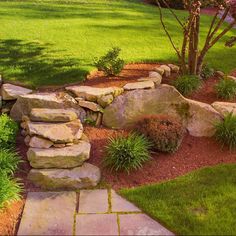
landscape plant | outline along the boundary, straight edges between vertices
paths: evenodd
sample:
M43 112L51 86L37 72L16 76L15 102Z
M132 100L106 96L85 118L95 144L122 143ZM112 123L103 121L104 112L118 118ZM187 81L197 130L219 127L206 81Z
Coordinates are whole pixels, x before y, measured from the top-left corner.
M110 137L107 145L105 154L104 165L109 168L113 171L124 171L128 173L131 171L139 169L143 166L144 163L150 159L150 155L149 151L152 145L150 141L143 135L141 135L136 133L132 133L127 136L122 136L124 135L114 137Z
M190 75L184 75L179 77L175 80L174 80L173 84L180 93L185 96L189 95L193 92L195 91L200 87L201 83L201 82L198 76Z
M235 150L236 146L236 116L232 114L234 113L228 113L223 120L215 124L215 136L216 140L220 142L223 146L227 146L230 150Z
M202 3L206 0L183 0L184 6L188 13L188 16L185 21L182 21L175 12L171 8L169 1L165 0L156 0L159 7L160 15L160 19L165 32L168 37L170 42L176 53L178 57L181 68L183 74L199 75L201 74L204 61L205 58L210 49L228 32L235 26L236 22L236 0L212 0L210 4L216 8L216 12L209 27L205 42L200 50L200 39L201 7ZM164 20L163 12L161 7L161 3L164 3L165 5L181 27L183 31L183 38L181 47L179 48L174 41L172 36L168 29ZM233 18L232 22L226 26L223 24L227 16L231 15ZM219 18L221 11L223 11L223 15ZM219 33L219 31L223 26L223 30ZM233 45L232 41L231 43L227 45Z
M108 51L105 55L98 59L99 58L95 58L95 65L99 71L103 71L107 76L114 76L119 74L122 70L124 66L124 60L122 60L119 56L121 49L117 47L113 47L112 49Z
M183 126L180 121L179 122L176 118L166 115L148 115L140 118L137 122L135 128L142 134L150 140L153 144L153 149L163 152L173 153L173 152L177 151L182 141L184 134L184 130Z
M202 68L201 75L200 73L201 78L206 79L207 79L213 76L215 72L214 69L207 64L204 64Z
M221 79L215 87L216 92L218 97L221 98L229 100L235 98L236 96L236 82L233 80L226 77L226 78Z

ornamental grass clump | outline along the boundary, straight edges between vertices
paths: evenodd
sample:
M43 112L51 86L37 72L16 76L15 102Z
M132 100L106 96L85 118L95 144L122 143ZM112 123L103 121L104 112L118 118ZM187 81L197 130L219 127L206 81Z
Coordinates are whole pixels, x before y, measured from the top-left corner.
M198 76L190 75L185 75L177 78L173 83L173 84L180 93L185 96L189 95L193 92L195 91L200 87L201 83L201 82Z
M216 129L215 136L216 140L220 142L224 146L230 147L228 148L231 150L232 150L236 148L236 116L232 114L234 113L229 113L229 114L225 116L224 120L221 121L215 124L215 131Z
M144 116L140 118L136 125L136 129L141 133L145 135L150 141L152 141L154 149L161 152L173 153L178 150L183 138L185 130L181 122L178 121L174 118L167 115L150 115L148 116Z
M140 169L146 161L150 159L149 151L151 147L151 143L145 136L134 133L132 133L127 136L123 136L111 137L106 148L106 156L104 160L104 165L109 168L113 171L125 171L130 174L130 171Z
M222 78L219 83L216 85L215 89L218 97L220 98L227 99L227 100L234 99L236 96L236 82L234 80L226 78Z

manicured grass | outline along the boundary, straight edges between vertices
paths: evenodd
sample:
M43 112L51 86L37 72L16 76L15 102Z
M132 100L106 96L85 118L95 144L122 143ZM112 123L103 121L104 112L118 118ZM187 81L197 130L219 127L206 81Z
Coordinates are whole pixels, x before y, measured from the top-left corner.
M200 170L168 182L130 189L124 189L119 192L130 201L131 201L155 219L161 222L171 230L180 235L207 235L236 235L236 164L232 164L230 165L221 165L214 167L205 168Z
M139 0L88 0L90 1L80 0L1 0L0 5L1 30L0 51L0 70L7 80L21 82L32 86L55 85L60 85L73 82L81 81L87 73L93 69L93 58L101 56L109 49L114 46L119 46L122 50L122 56L126 62L176 61L176 57L162 29L160 22L157 8L143 3ZM235 30L229 33L222 42L217 45L211 52L207 60L210 65L227 72L235 67L235 62L236 48L232 48L228 49L224 47L224 40L235 34ZM172 33L176 42L180 41L181 31L177 24L170 13L164 9L168 26ZM208 24L211 17L203 16L202 27L202 37L206 34ZM177 14L182 18L186 16L184 11L177 11Z

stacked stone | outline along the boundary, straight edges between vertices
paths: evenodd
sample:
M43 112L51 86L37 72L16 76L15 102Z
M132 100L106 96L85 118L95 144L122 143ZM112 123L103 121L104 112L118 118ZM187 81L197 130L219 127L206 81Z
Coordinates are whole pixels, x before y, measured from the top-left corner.
M27 153L27 157L32 168L28 176L29 179L36 185L46 189L76 189L96 186L100 180L101 175L99 168L85 162L90 156L90 150L91 146L87 137L83 133L83 126L76 112L71 109L59 109L33 108L28 116L23 116L21 126L23 129L21 134L25 136L25 143L30 147Z

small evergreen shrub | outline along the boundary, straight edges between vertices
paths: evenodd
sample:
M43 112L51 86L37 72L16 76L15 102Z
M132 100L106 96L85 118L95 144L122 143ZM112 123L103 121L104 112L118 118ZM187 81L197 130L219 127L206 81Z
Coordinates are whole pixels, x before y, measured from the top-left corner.
M114 76L119 74L122 70L124 66L124 60L120 59L119 56L121 49L117 47L114 47L105 54L105 55L98 59L99 58L95 58L94 63L97 68L99 71L103 71L107 76Z
M182 141L184 134L184 129L181 123L174 118L171 117L167 115L150 115L148 116L144 116L140 118L136 125L137 130L141 133L145 135L153 144L155 149L159 151L164 152L172 153L176 151L179 147Z
M108 145L106 147L106 156L104 160L104 165L109 168L113 171L125 171L130 174L130 171L138 169L142 167L143 163L149 160L150 159L149 150L151 148L151 144L148 140L148 139L141 135L134 133L132 133L126 137L124 136L119 136L110 138L109 141Z
M2 147L6 148L10 147L15 144L17 132L18 132L18 127L17 123L10 118L10 117L5 114L2 114L0 117L0 147Z
M14 151L6 149L0 149L0 170L6 173L7 174L13 175L15 171L16 170L19 163L20 163L20 159L18 155Z
M18 183L18 180L14 179L10 176L8 175L4 172L0 170L0 210L5 207L12 202L20 199L20 194L22 191L22 187L20 183Z
M180 93L184 95L184 96L189 95L193 92L197 90L200 86L201 85L201 81L200 81L199 77L191 75L186 75L179 77L175 80L173 84Z
M215 89L218 97L220 98L227 99L227 100L234 99L236 95L236 82L233 80L226 78L222 78L219 83L216 85Z
M215 70L206 64L204 65L203 65L201 73L201 77L204 79L207 79L213 76L215 71L213 71Z
M229 114L225 116L224 120L219 122L215 124L215 128L216 132L215 133L215 137L218 141L222 143L223 146L228 146L230 150L235 149L236 147L236 116L235 116L231 113L229 113Z

